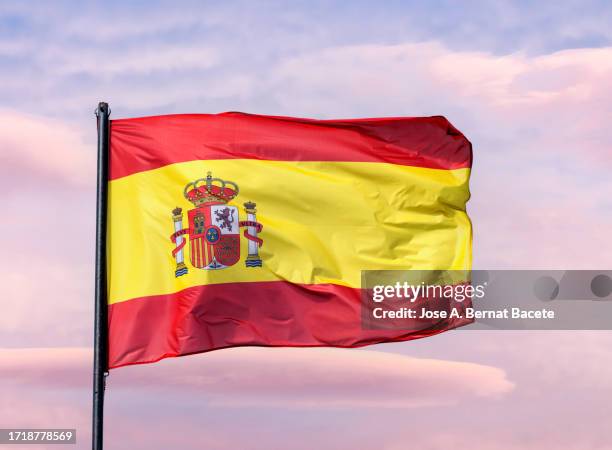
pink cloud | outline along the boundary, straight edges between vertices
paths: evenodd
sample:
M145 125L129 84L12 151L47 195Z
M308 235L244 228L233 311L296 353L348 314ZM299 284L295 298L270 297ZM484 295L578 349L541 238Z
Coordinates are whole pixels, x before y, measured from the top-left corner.
M10 260L0 262L0 297L4 300L2 312L0 316L0 340L6 345L16 346L31 345L85 345L91 340L91 329L93 321L93 268L83 264L81 257L70 255L51 257L44 254L53 249L36 248L36 238L25 238L3 248L12 255ZM72 246L66 245L66 252Z
M528 333L497 331L494 339L484 340L477 351L482 354L495 355L502 355L507 365L519 366L523 369L522 373L512 374L520 378L517 382L521 391L534 395L542 395L543 385L555 390L565 386L566 394L571 388L580 391L584 397L591 394L606 399L612 392L612 364L608 363L612 354L612 334L608 331L580 330L568 331L532 331ZM483 334L471 338L473 339L483 338ZM495 361L491 364L498 364L502 361Z
M519 432L511 427L503 427L492 430L473 428L466 430L432 430L428 433L423 433L416 437L412 434L397 433L387 444L382 446L382 450L406 450L406 442L411 442L411 446L424 448L432 450L443 450L451 448L455 450L546 450L554 448L561 448L569 450L608 450L612 448L605 438L605 431L600 428L595 436L592 429L588 431L561 429L554 427L546 423L542 423L539 431Z
M368 410L446 406L480 399L487 402L508 394L514 388L501 369L483 365L440 360L410 358L395 354L359 350L238 348L164 361L157 364L122 368L111 372L106 393L106 444L111 448L199 448L203 445L218 449L244 448L263 449L288 438L292 432L282 430L255 443L252 438L262 424L269 423L262 416L257 424L236 417L228 422L222 418L228 414L242 414L250 409L272 408L285 414L307 414L311 411L364 408ZM77 448L89 448L92 351L82 348L16 348L0 350L0 424L11 427L56 427L77 428ZM323 430L316 438L321 448L337 448L335 435ZM298 450L310 448L305 440L291 446ZM150 409L151 401L157 406L169 402L168 407ZM152 427L150 423L163 423L164 427Z
M513 389L513 384L507 380L504 372L498 368L472 363L413 358L396 354L362 350L322 349L287 349L237 348L166 361L152 365L122 368L112 371L109 380L109 390L137 389L188 392L197 392L206 397L211 405L230 406L329 407L347 408L356 407L401 408L451 404L472 398L499 398ZM85 349L0 349L0 370L4 383L20 386L55 388L87 388L90 384L91 353Z
M604 158L609 164L611 139L604 131L611 115L608 105L611 99L612 48L566 50L547 55L531 56L519 53L503 56L482 52L455 52L436 42L424 42L393 45L362 45L330 48L293 57L281 62L274 72L276 98L286 108L310 115L351 116L356 114L379 115L427 115L444 114L472 139L488 136L514 141L513 154L515 158L526 150L525 146L549 153L559 151L576 152L573 146L580 145L583 157ZM532 130L535 134L528 136L526 130Z
M195 449L205 445L218 449L240 448L259 449L275 448L289 441L295 450L352 448L397 450L412 446L442 450L450 446L459 449L538 450L551 448L588 449L602 450L610 448L602 412L596 404L589 403L590 414L585 414L580 403L565 403L565 411L558 416L540 393L543 383L551 385L550 390L556 392L565 385L564 396L571 395L570 389L589 389L589 378L576 382L587 361L596 375L597 359L605 359L606 339L580 365L574 364L588 345L583 335L559 340L561 332L548 337L540 333L541 344L526 352L536 341L524 334L502 336L489 346L492 354L505 361L511 359L527 366L532 376L515 388L505 401L494 401L497 397L510 394L512 385L501 371L490 366L409 357L365 350L309 349L235 349L169 360L156 364L118 369L111 373L107 391L106 422L106 443L110 448ZM0 351L0 422L9 426L56 427L77 427L78 448L87 448L89 437L91 351L87 349L4 349ZM469 346L469 342L486 347L481 336L453 333L453 347ZM314 411L327 426L313 428L308 419ZM521 390L525 403L508 401ZM566 367L550 378L564 358L568 359ZM272 411L269 407L292 419L284 421ZM557 342L562 357L550 352ZM475 357L483 349L473 348L467 352ZM569 368L577 375L567 378ZM542 352L551 357L542 362ZM550 371L538 372L549 365ZM495 335L485 340L492 343Z
M89 141L93 145L87 145L83 134L79 129L69 125L63 121L6 110L0 110L0 173L4 187L9 187L9 181L16 188L23 188L23 182L27 181L31 188L33 183L40 189L48 189L49 185L40 183L47 180L60 185L70 185L79 187L95 185L95 127L93 123Z
M113 389L174 389L205 393L211 404L226 406L258 405L304 407L356 407L401 408L455 403L472 397L497 398L511 391L513 386L501 369L478 364L413 358L396 354L362 350L318 349L285 349L237 348L184 358L175 359L148 366L128 367L112 371L109 381ZM90 387L91 354L87 349L41 348L35 349L0 349L0 369L4 382L24 386L39 386L61 388Z

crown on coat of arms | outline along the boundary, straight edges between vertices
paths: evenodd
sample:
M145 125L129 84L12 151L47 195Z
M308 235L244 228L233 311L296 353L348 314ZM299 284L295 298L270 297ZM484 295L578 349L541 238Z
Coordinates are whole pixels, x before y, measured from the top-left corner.
M239 189L236 183L212 177L212 173L209 171L206 178L201 178L189 183L185 186L184 193L185 198L196 206L210 202L218 202L227 203L238 195Z

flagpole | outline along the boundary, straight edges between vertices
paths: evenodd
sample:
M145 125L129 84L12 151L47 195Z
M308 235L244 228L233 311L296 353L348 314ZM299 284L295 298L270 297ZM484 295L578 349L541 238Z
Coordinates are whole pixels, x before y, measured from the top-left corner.
M108 337L106 277L106 245L107 191L109 143L109 120L110 110L108 104L104 102L100 102L96 110L98 134L97 159L97 186L96 219L95 287L94 351L93 372L93 403L92 426L92 450L103 450L103 426L104 394L106 379L108 372Z

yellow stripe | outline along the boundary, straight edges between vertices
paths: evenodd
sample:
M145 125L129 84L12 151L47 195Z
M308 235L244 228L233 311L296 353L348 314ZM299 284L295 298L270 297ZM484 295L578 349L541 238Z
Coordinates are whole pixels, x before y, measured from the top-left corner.
M471 265L471 225L464 208L469 196L468 184L469 169L441 170L377 163L331 162L291 162L229 159L178 163L112 181L109 186L108 261L109 285L109 304L144 296L172 293L191 286L218 283L284 280L296 283L331 283L354 287L360 287L360 271L380 269L469 269ZM185 261L190 273L178 278L173 274L176 266L171 252L174 247L169 238L173 231L172 211L176 206L183 208L183 227L188 228L187 211L193 207L182 195L186 183L205 176L211 170L214 176L237 183L241 193L230 203L239 207L241 220L247 220L242 203L252 201L257 203L257 219L264 227L260 237L265 241L259 252L265 265L261 268L246 268L247 240L241 236L241 260L234 266L220 270L193 269L189 259L189 244L184 247Z

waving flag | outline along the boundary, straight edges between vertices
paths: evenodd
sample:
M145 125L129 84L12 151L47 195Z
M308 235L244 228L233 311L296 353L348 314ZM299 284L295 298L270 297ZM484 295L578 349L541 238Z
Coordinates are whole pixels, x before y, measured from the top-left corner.
M366 330L361 327L360 282L361 270L469 269L471 264L471 226L465 208L469 195L468 183L472 156L470 142L443 117L340 120L312 120L231 113L212 115L173 115L111 121L108 202L107 255L110 368L234 346L330 346L351 347L381 342L406 340L432 335L458 325L455 321L435 322L417 332L402 330Z

